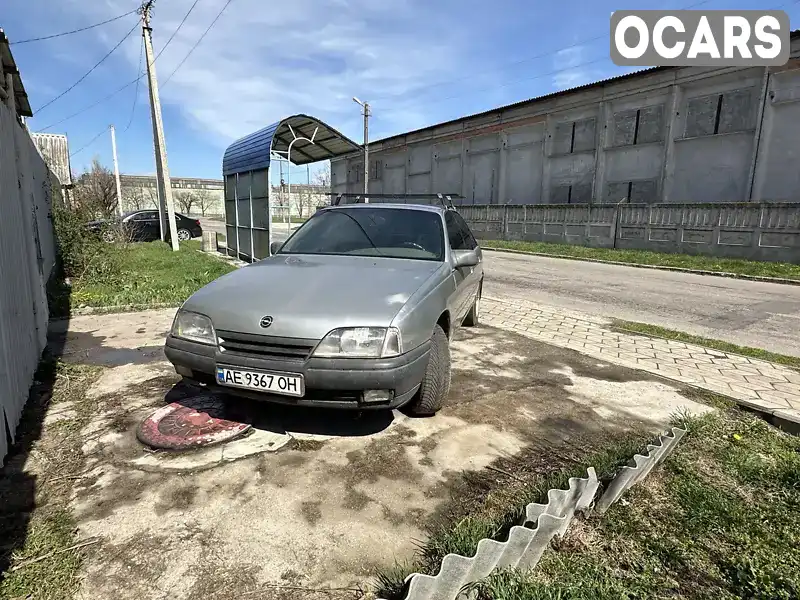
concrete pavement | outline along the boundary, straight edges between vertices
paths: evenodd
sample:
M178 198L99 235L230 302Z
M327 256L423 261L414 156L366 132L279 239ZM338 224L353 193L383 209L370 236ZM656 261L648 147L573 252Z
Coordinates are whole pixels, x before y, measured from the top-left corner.
M224 219L212 217L198 217L201 222L201 227L206 231L213 231L220 234L226 235L226 227ZM288 237L287 227L285 223L273 223L273 241L285 241ZM295 223L290 225L293 232L300 225Z
M485 251L486 279L484 292L491 297L518 298L555 307L578 310L587 314L648 323L746 346L756 347L784 354L800 356L800 286L794 286L636 268L534 256L517 255Z
M680 342L618 332L609 329L610 321L603 318L545 306L525 300L499 300L486 297L482 303L482 321L489 325L517 333L535 340L570 349L617 365L638 369L669 379L728 396L744 406L771 415L777 420L794 424L791 429L800 428L800 372L781 365Z

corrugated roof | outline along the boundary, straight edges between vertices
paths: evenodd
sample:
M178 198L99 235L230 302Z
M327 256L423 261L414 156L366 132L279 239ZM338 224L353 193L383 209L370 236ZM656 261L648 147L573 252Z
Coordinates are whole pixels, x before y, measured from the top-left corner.
M520 107L537 102L605 85L609 83L632 78L660 71L679 68L680 67L652 67L580 85L498 107L427 126L414 130L390 136L369 142L370 145L384 142L408 135L422 133L440 127L457 123L471 119L488 115L497 112ZM792 40L800 38L800 28L790 32L790 39Z
M7 73L12 73L15 102L18 114L25 117L32 117L33 113L19 71L15 62L9 45L9 41L3 30L0 28L0 63L2 67L2 74L4 78Z
M329 159L361 149L361 147L332 127L313 117L301 113L284 119L246 136L236 141L226 149L223 159L223 174L228 175L269 167L271 152L286 152L293 137L290 128L299 136L310 138L313 134L316 127L318 129L313 145L303 140L296 142L292 147L291 162L296 165L302 165Z

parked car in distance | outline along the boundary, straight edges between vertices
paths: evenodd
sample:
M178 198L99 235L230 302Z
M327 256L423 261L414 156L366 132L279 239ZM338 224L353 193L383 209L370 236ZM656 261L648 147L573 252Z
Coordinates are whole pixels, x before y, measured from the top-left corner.
M465 220L453 208L410 204L353 204L321 208L284 243L275 242L270 249L272 256L219 278L193 294L177 312L164 349L179 375L214 388L266 401L315 406L358 409L406 407L412 415L432 415L438 411L449 391L451 375L449 342L458 326L478 324L483 280L482 253Z
M89 230L102 236L105 241L113 242L121 235L128 241L145 242L160 240L160 228L158 210L141 210L126 213L120 218L114 219L93 221L86 224ZM178 241L186 241L196 237L202 237L202 228L199 220L188 217L180 213L175 213ZM169 239L169 232L167 232L167 239Z

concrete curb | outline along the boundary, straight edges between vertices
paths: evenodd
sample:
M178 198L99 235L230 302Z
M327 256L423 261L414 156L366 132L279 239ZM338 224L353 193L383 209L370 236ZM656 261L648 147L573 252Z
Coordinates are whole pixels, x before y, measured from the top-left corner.
M59 317L50 319L50 322L64 321L77 316L84 316L100 314L107 314L131 312L169 308L179 308L182 303L174 303L135 304L111 306L75 308L69 316Z
M565 535L576 512L589 511L599 488L599 482L594 468L589 467L585 478L570 478L568 490L554 489L548 490L548 504L531 503L525 507L524 523L511 528L507 541L501 542L485 538L479 541L473 558L448 553L443 559L439 572L434 576L413 573L405 579L407 590L404 600L454 600L461 597L466 587L487 577L497 569L512 568L527 570L534 568L554 537ZM673 427L669 433L660 435L655 444L648 445L648 456L635 455L632 460L634 467L626 466L621 467L598 503L604 502L604 510L598 510L599 515L623 495L629 488L643 480L651 471L671 453L687 431Z
M661 270L700 275L704 275L745 280L779 284L800 286L800 280L746 275L734 273L690 269L686 268L623 262L600 259L577 257L566 255L542 253L501 248L486 247L481 245L482 250L487 251L562 259L630 267L655 270Z

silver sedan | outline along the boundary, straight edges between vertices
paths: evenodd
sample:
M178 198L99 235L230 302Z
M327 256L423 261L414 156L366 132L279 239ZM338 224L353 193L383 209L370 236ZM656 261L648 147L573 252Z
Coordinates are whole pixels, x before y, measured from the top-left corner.
M412 415L431 415L438 411L449 391L451 374L449 342L457 326L478 324L483 277L481 250L463 218L452 208L423 205L393 204L354 204L321 209L284 243L273 243L272 256L217 279L191 296L177 313L164 351L181 376L232 393L273 402L354 409L406 407Z

